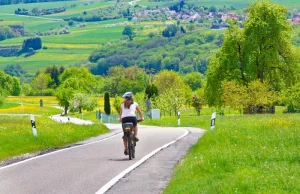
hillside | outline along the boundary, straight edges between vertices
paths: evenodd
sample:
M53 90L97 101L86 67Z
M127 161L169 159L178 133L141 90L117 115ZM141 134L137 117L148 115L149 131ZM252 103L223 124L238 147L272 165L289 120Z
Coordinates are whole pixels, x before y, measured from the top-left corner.
M152 32L159 37L167 24L176 23L176 19L162 13L149 17L140 17L141 21L131 21L131 15L142 13L147 9L160 10L156 7L166 8L176 4L179 1L169 1L151 2L147 0L132 2L121 1L118 3L111 1L105 2L100 0L88 1L79 0L77 1L65 1L4 5L0 6L0 26L16 25L24 29L25 36L19 35L16 37L0 41L0 47L21 46L24 40L29 37L40 36L43 43L44 49L38 50L34 55L25 58L24 55L9 57L0 57L0 69L4 69L6 65L15 64L19 64L30 73L34 74L38 69L42 70L51 65L64 66L68 66L88 62L88 59L93 50L101 48L110 44L117 45L127 41L125 36L122 35L124 26L129 24L134 27L135 37L133 42L143 40L149 40L148 34ZM189 8L183 7L190 10L192 6L207 7L215 6L219 9L226 7L227 12L241 14L243 9L247 7L251 1L244 1L236 0L232 1L220 0L204 0L198 1L193 0L189 1L185 1ZM188 30L190 23L183 20L181 24L189 33L206 34L210 29L212 21L206 20L203 23L195 22L192 30ZM271 2L283 4L288 7L294 14L295 10L300 8L300 2L293 0L274 0ZM57 9L62 7L66 10L59 13L45 15L41 15L35 10L50 9ZM16 10L25 10L28 15L15 15ZM214 52L215 47L210 47L210 53ZM203 54L204 60L209 56ZM84 22L84 20L96 20L94 21Z

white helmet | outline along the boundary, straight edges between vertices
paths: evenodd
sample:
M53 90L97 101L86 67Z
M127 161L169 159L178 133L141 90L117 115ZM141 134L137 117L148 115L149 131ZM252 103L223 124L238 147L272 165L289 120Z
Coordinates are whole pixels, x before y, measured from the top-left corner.
M132 99L133 95L133 93L131 92L127 92L121 97L126 98Z

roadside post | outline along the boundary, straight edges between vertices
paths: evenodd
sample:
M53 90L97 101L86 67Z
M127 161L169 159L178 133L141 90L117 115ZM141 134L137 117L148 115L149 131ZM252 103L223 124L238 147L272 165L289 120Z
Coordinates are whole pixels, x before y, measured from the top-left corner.
M40 109L43 114L43 101L44 100L40 99Z
M178 112L178 125L179 127L181 123L180 120L180 112Z
M43 105L43 101L44 100L40 99L40 106L42 109Z
M37 131L35 121L34 115L30 114L30 117L32 129L33 135L37 137Z
M214 113L216 112L212 113L211 122L211 129L212 131L215 127L216 113Z

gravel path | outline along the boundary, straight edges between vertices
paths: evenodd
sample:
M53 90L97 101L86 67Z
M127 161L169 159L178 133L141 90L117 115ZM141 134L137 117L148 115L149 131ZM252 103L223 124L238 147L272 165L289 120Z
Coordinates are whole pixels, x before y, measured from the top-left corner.
M92 125L93 123L92 121L80 119L78 118L68 117L62 116L59 114L57 115L53 115L48 118L50 118L55 121L57 122L66 123L73 123L79 125Z

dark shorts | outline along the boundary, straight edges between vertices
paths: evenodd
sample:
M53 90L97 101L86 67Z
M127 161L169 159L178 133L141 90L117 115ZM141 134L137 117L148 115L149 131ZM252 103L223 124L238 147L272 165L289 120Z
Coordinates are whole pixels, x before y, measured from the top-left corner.
M136 127L137 125L137 118L135 117L125 117L123 118L122 119L122 124L125 123L129 122L133 123L133 126Z

